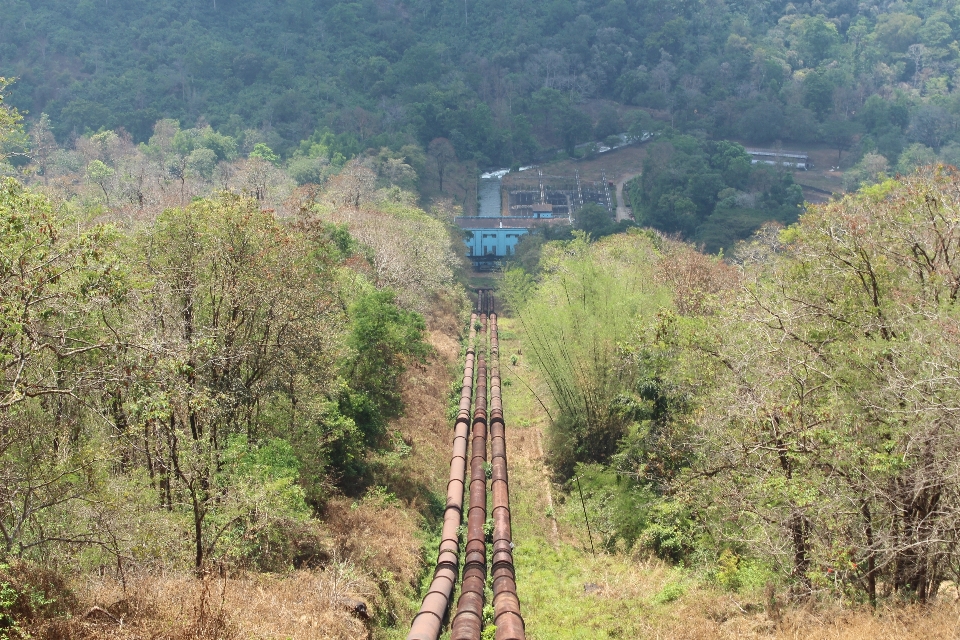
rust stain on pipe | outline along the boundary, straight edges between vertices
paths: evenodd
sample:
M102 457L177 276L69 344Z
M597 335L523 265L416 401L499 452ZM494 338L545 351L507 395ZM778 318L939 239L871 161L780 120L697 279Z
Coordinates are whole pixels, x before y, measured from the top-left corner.
M438 640L445 616L451 600L458 573L459 551L459 529L462 519L463 498L464 494L468 429L470 421L469 413L472 397L474 370L477 314L473 314L471 318L467 352L464 361L464 371L458 415L456 419L451 465L438 559L433 579L419 611L412 622L408 640Z
M525 631L517 591L513 552L505 439L505 424L501 393L497 316L493 313L494 301L490 290L478 289L478 306L481 331L479 348L475 348L478 315L472 315L469 345L465 359L463 384L457 419L448 490L447 504L441 536L440 552L433 581L407 640L438 640L458 576L459 546L458 534L462 519L466 469L470 467L469 504L467 515L467 537L464 550L460 592L456 613L451 626L450 640L480 640L483 623L484 592L488 566L487 548L484 531L486 521L488 492L486 454L489 439L492 472L490 480L493 538L489 567L493 583L495 640L525 640ZM476 393L472 394L474 368L477 372ZM486 344L488 339L490 356L488 369ZM471 454L467 459L468 429Z
M475 396L470 465L470 500L467 521L467 541L460 593L456 613L451 626L451 640L480 640L483 620L482 615L486 574L486 546L483 528L486 520L487 483L486 478L487 402L487 373L485 353L487 327L487 319L481 306L481 343L477 357L477 387ZM486 305L485 292L481 292L482 300Z
M491 418L492 506L494 526L492 565L495 636L496 640L525 640L525 632L517 591L512 553L513 549L509 500L509 488L505 441L505 424L503 415L499 361L499 345L497 315L490 313Z

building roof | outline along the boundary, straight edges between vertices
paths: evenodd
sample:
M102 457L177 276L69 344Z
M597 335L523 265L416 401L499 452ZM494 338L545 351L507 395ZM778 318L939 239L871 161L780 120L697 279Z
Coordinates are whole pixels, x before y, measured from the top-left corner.
M808 158L808 154L801 152L793 153L774 150L756 149L746 149L747 153L752 156L771 157L793 158L807 160Z
M470 216L468 217L459 217L455 218L455 223L460 227L464 229L492 229L501 228L528 229L547 224L569 224L567 218L540 219L529 217L482 217Z

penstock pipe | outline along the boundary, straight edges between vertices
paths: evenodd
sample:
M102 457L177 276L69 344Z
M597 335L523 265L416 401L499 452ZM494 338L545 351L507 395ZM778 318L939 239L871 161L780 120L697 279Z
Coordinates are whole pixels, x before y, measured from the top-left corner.
M419 611L412 622L407 640L438 640L458 576L459 562L459 528L461 523L465 482L467 439L470 420L470 409L474 374L476 329L477 315L473 314L471 318L467 352L464 361L464 371L458 415L456 419L453 447L438 559L433 579Z
M495 640L525 640L525 629L520 610L513 559L513 551L505 438L505 424L502 404L499 359L499 339L496 313L490 315L490 365L491 373L490 396L490 424L492 475L493 547L492 567Z
M484 591L486 579L486 545L484 529L486 518L487 484L486 479L487 403L487 373L483 335L481 339L481 347L478 351L477 367L478 373L474 409L471 450L470 500L467 521L467 540L460 593L456 613L451 626L451 640L480 640L483 621ZM488 319L481 313L482 332L486 333Z

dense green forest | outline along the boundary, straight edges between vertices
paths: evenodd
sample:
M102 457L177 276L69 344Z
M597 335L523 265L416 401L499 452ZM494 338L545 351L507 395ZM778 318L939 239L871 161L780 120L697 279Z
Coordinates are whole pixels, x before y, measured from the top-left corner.
M680 235L703 245L708 252L715 252L750 234L766 221L775 221L785 224L793 223L802 209L803 197L801 187L795 184L791 173L762 164L752 165L750 157L741 145L724 141L710 142L668 131L650 145L641 176L633 181L629 191L637 224Z
M522 2L415 0L407 2L261 2L225 0L202 3L85 0L80 3L8 1L0 18L0 74L18 78L9 100L35 120L47 112L58 139L122 126L138 142L148 140L157 119L174 118L187 127L201 121L234 138L248 152L259 141L288 158L312 135L330 134L329 154L352 155L364 149L450 139L460 158L504 166L531 159L542 148L561 147L627 130L634 122L612 107L595 108L595 98L641 108L681 130L701 130L714 138L741 138L751 143L825 141L843 150L857 144L860 153L875 152L895 168L902 154L959 156L954 121L960 107L955 89L959 51L955 34L960 16L951 2L648 2L644 0Z
M62 152L108 130L135 145L141 143L172 172L212 180L218 164L252 156L266 158L299 184L322 184L349 160L372 149L396 185L424 194L427 174L450 162L462 161L467 172L478 166L514 166L537 159L585 153L575 145L625 132L637 139L646 132L664 131L667 139L657 141L657 159L671 166L636 182L630 194L644 224L697 241L711 251L729 247L767 220L794 221L798 196L785 178L756 170L746 181L711 165L716 141L734 139L753 145L827 144L846 156L844 186L849 190L934 161L960 162L957 13L952 3L649 3L642 1L523 3L446 2L258 3L243 1L149 4L102 1L66 5L59 1L9 3L0 17L0 73L17 80L8 89L8 102L26 114L26 132L4 140L5 172L14 175L33 160L37 177L58 163L62 172L104 176L100 165L89 166Z

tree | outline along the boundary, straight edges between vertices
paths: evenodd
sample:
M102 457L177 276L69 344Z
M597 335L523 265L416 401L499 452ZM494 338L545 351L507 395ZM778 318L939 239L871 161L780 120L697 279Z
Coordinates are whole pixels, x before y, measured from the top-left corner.
M628 135L631 141L636 142L642 141L646 136L654 131L655 127L654 121L648 112L644 110L638 110L633 117L633 121L628 130Z
M511 141L512 153L515 167L519 168L519 162L527 160L533 157L539 150L539 145L533 134L532 127L529 118L523 115L514 115L512 119Z
M892 12L878 16L877 23L874 32L874 37L888 50L898 52L905 52L910 45L917 42L918 31L922 23L921 17L900 12Z
M57 144L52 132L49 118L46 113L42 113L39 119L30 129L31 151L31 158L36 165L46 184L48 177L48 167L57 148Z
M960 468L953 453L960 442L951 408L960 394L955 378L942 374L960 357L960 344L953 336L960 279L952 256L959 233L955 194L960 177L940 168L896 183L889 181L806 213L797 225L780 236L787 243L759 264L748 265L746 282L735 299L724 304L727 325L718 341L706 335L701 347L730 374L720 375L701 416L705 448L701 451L707 503L713 500L738 519L735 533L717 521L715 533L722 540L731 535L761 550L789 575L800 592L816 587L855 589L876 604L881 582L900 595L923 601L933 598L943 577L955 567L955 520L960 510Z
M900 155L896 167L898 172L902 174L911 174L921 167L935 164L938 160L934 150L920 143L914 143L905 148Z
M430 352L423 340L425 325L422 316L416 313L398 309L395 305L395 293L387 288L362 296L351 306L349 313L352 323L351 332L347 343L352 352L347 370L354 393L341 400L343 412L355 419L363 432L368 446L378 445L386 431L386 419L400 415L403 407L400 392L400 377L410 360L421 360Z
M154 124L153 133L149 140L148 150L156 156L161 166L166 166L167 156L176 152L173 145L177 135L180 131L180 126L178 121L171 119L161 119Z
M834 49L840 42L840 37L834 24L825 20L822 16L808 17L794 22L791 28L795 41L794 45L802 57L804 65L809 68L816 68L822 60L832 55Z
M887 173L889 169L889 162L884 156L874 153L866 153L857 165L844 173L844 188L849 191L855 191L862 186L884 181L888 178Z
M819 71L812 71L804 77L802 86L803 94L803 105L814 111L821 120L829 112L833 105L833 94L835 87L826 74L818 70Z
M564 109L560 116L560 120L557 126L560 139L562 140L563 148L570 157L575 157L576 145L589 139L592 133L592 123L590 117L582 111L571 106Z
M192 151L186 158L186 169L193 174L200 177L205 180L210 180L217 163L217 155L213 150L206 148L199 148Z
M100 160L97 159L90 162L87 167L86 173L89 180L100 187L104 195L107 207L110 205L109 193L107 187L115 173L114 169L110 167Z
M542 133L551 137L562 124L556 121L562 117L562 113L569 101L559 90L544 86L535 91L530 95L531 109L531 114Z
M612 216L606 208L594 203L587 203L575 213L575 228L589 234L592 238L596 239L614 232L618 228Z
M138 425L136 430L121 430L131 454L145 456L144 465L161 504L169 509L186 502L190 516L195 568L200 571L227 534L255 507L225 479L230 447L255 444L269 434L261 411L282 406L292 422L310 419L310 411L299 401L304 393L321 393L337 354L337 344L326 320L335 313L323 265L310 263L311 249L302 238L290 234L269 213L261 212L255 199L224 194L213 200L199 200L184 209L166 211L141 240L150 287L137 338L141 348L130 354L129 368L136 372L136 383L120 400L125 413L120 422ZM315 383L308 383L303 368L309 369ZM283 482L275 490L287 491Z
M259 142L254 145L253 149L248 156L251 158L258 158L275 165L280 162L280 157L276 154L265 144L265 143Z
M834 147L838 149L838 166L840 162L842 151L850 148L862 130L859 124L851 120L833 119L823 124L823 132L825 140Z
M7 149L7 141L17 134L21 131L21 126L22 116L16 109L4 104L4 93L6 88L14 81L0 75L0 154L0 159L6 160L10 157L10 153Z
M0 549L19 556L41 549L53 540L79 543L96 540L88 523L73 529L65 510L80 501L92 501L97 479L96 462L87 455L88 440L73 398L95 396L112 375L104 356L116 345L116 337L106 327L116 322L115 310L125 298L128 283L114 256L113 233L102 225L82 230L79 221L69 219L46 198L31 192L9 177L0 182L0 358Z
M422 313L428 309L431 302L439 298L460 296L454 284L454 274L459 261L451 250L449 233L443 222L403 202L383 202L376 209L369 207L354 209L349 205L337 205L330 210L318 208L316 222L343 224L353 237L364 246L368 257L372 284L381 289L392 289L401 308ZM328 201L342 198L338 181L342 174L331 181L324 199ZM367 167L360 167L369 174L359 174L373 176Z
M455 163L457 159L453 146L447 138L436 138L429 143L428 152L436 165L439 183L439 190L443 192L443 178L447 168L451 163Z
M954 129L954 118L942 107L930 104L926 104L919 107L912 115L907 133L911 139L931 147L938 153L944 140Z
M335 176L330 180L324 193L326 197L334 207L359 209L361 204L371 197L375 187L376 176L372 170L362 164L357 158L349 163Z
M603 140L609 136L616 134L622 133L622 125L619 114L612 106L606 106L601 111L594 129L594 140Z
M764 101L746 111L738 124L741 133L749 142L763 144L771 142L781 137L784 123L784 112L778 101Z

